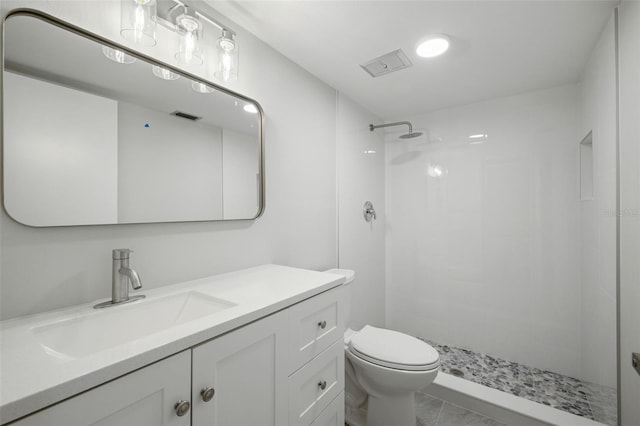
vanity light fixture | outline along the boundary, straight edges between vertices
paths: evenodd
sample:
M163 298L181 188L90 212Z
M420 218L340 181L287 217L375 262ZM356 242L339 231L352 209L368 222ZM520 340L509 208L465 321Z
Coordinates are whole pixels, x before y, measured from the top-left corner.
M424 39L417 45L416 50L416 54L421 57L430 58L438 56L446 52L450 45L450 39L447 35L441 34L435 34L429 36Z
M235 34L229 30L226 29L222 29L222 34L218 39L216 45L218 56L218 70L214 75L219 79L226 82L237 80L238 66L238 51L237 44L234 38Z
M121 27L120 32L123 38L137 45L148 46L156 46L156 12L157 8L156 0L122 0L121 5Z
M180 78L180 75L169 70L165 68L154 65L153 67L152 65L152 71L155 76L162 79L167 80L176 80Z
M104 55L111 60L118 63L123 64L130 64L135 62L136 58L126 54L120 50L116 49L106 46L102 46L102 51Z
M156 22L176 34L177 46L175 58L180 65L198 66L203 65L206 60L215 61L215 57L205 58L206 47L203 42L205 33L205 22L216 28L221 33L217 39L214 47L217 53L217 69L213 75L218 79L225 82L238 80L238 43L235 32L221 23L205 14L193 8L181 0L121 0L121 34L123 38L137 45L150 46L156 46ZM110 59L120 63L131 63L136 59L114 49L103 47L103 53ZM171 80L178 79L178 75L169 71L161 69L153 69L154 75L164 79ZM192 88L200 93L211 93L213 88L199 83L193 83Z
M218 63L214 73L215 77L224 82L236 80L238 76L238 43L235 32L220 22L192 7L182 0L149 0L158 2L157 14L155 20L159 24L175 33L178 41L178 47L175 55L176 59L180 64L199 65L208 65L209 61L215 63L216 57L205 57L205 53L208 49L204 42L205 38L211 37L211 40L217 40L212 48L216 50ZM215 31L219 31L219 37L215 39ZM146 0L122 0L126 1L148 1ZM216 30L209 36L212 27Z
M194 10L184 5L184 12L176 18L176 26L178 30L178 49L175 56L180 64L199 65L203 65L203 61L200 43L202 30L202 26L198 17Z

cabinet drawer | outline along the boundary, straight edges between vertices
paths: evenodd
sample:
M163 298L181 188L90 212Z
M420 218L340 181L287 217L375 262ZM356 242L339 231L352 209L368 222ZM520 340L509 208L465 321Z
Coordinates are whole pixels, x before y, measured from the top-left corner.
M319 416L312 422L310 426L345 426L344 392L341 392Z
M344 347L342 338L290 377L288 381L289 395L289 425L308 425L344 390Z
M343 341L344 328L342 319L343 299L343 287L338 287L293 306L289 310L290 337L291 347L289 353L291 354L290 373L292 373L333 344L337 340Z

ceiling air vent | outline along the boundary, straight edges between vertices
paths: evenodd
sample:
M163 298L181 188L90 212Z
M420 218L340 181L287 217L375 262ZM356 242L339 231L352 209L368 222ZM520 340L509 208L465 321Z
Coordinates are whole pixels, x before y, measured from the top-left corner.
M373 59L364 64L359 65L373 77L377 77L412 66L411 62L401 49L399 49Z
M175 111L169 114L172 115L183 118L193 121L196 121L202 119L202 117L195 116L184 112L179 111Z

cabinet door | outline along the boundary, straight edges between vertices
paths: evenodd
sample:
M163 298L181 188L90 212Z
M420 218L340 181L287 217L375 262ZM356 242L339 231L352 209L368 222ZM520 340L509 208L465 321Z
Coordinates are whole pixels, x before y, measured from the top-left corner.
M234 331L194 348L193 353L192 375L193 426L266 426L270 425L279 426L287 424L287 405L286 358L286 314L277 313ZM215 391L211 400L204 401L201 392L207 388L211 388Z
M185 351L166 359L158 362L52 406L11 424L12 426L187 426L191 423L189 413L181 417L177 416L174 406L180 400L190 401L190 366L191 362L190 351Z

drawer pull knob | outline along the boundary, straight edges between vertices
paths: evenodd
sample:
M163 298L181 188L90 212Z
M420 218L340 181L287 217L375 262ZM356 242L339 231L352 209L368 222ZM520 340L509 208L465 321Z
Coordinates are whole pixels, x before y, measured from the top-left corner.
M318 326L322 329L325 329L327 325L327 324L326 320L322 320L324 321L318 322Z
M200 393L201 397L204 402L208 402L212 400L215 394L215 392L214 388L210 387L206 387L202 389Z
M188 413L188 412L190 408L190 403L187 401L183 400L179 400L175 405L175 411L177 415L177 416L181 417Z
M326 388L327 384L328 383L324 380L323 380L319 382L318 383L318 388L319 386L321 390L324 390Z

